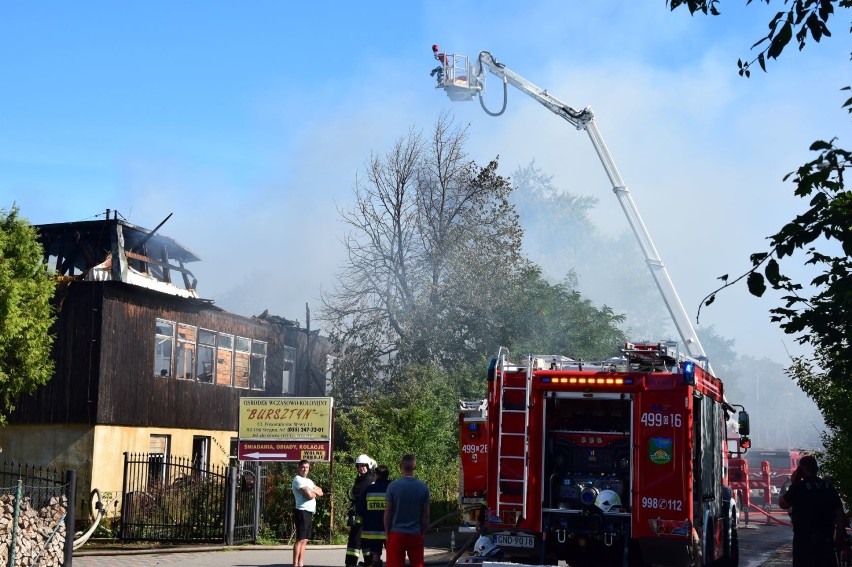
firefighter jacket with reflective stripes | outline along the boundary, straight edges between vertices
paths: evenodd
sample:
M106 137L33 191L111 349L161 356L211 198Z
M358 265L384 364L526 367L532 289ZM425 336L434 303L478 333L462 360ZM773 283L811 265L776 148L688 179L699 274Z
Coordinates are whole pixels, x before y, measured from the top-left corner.
M356 507L358 501L366 488L372 484L375 480L375 475L372 471L368 471L367 473L357 476L352 487L349 491L348 496L350 501L349 504L349 513L353 518L353 523L359 523L360 519L359 518L360 514L357 514Z
M376 481L365 489L357 503L356 510L358 515L362 520L362 530L361 535L362 539L373 540L384 540L386 537L384 529L384 515L386 504L386 493L390 480L380 480Z

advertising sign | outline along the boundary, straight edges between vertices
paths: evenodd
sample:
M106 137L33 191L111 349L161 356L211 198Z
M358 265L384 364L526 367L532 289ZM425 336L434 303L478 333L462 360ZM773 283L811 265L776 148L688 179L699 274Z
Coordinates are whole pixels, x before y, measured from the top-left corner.
M313 461L330 461L333 397L269 397L267 398L241 398L239 417L239 460L288 461L298 461L302 459Z

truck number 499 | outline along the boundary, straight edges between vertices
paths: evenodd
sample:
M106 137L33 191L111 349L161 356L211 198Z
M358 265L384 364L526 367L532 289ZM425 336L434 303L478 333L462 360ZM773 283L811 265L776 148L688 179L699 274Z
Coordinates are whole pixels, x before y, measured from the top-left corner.
M679 414L667 414L655 412L646 412L641 415L640 422L647 427L653 427L670 426L678 428L682 426L682 416Z

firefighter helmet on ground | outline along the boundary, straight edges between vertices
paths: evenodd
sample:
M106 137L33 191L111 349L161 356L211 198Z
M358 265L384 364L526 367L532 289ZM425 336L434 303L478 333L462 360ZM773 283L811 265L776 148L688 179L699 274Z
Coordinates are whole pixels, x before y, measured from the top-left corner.
M496 546L488 536L480 536L476 541L474 547L474 552L477 556L484 557L495 555L500 553L500 548Z

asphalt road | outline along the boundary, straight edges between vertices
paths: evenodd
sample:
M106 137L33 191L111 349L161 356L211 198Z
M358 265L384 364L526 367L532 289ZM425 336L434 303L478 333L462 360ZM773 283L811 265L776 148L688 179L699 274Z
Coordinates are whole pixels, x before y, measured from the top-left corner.
M151 567L173 565L184 567L289 567L292 563L292 548L288 546L244 546L237 548L212 547L176 547L168 552L133 551L121 550L81 551L75 554L72 567ZM777 521L786 521L786 516L777 514L768 522L765 516L753 513L749 525L740 525L739 533L740 545L740 567L771 567L790 566L791 560L792 528ZM344 546L309 546L306 553L306 565L310 567L344 567ZM451 555L446 548L431 547L427 549L426 563L435 567L446 565Z
M789 518L785 512L775 512L768 518L765 514L759 512L750 514L750 522L747 526L741 522L739 527L740 555L740 567L774 567L783 565L789 567L792 563L792 528L789 524Z
M288 546L246 546L238 548L182 548L166 553L134 553L120 552L103 555L74 555L72 567L150 567L168 565L178 565L185 567L286 567L292 566L292 548ZM312 567L344 567L345 548L341 546L309 546L306 552L305 565ZM444 565L447 561L446 550L429 549L426 563Z

